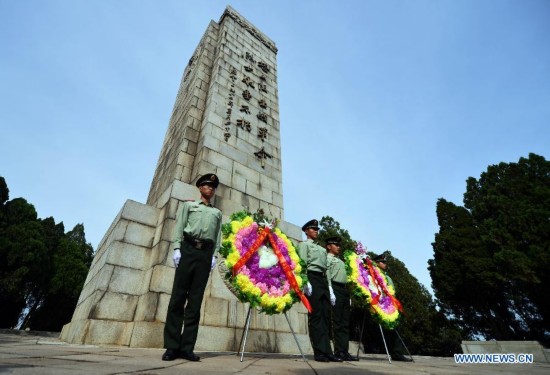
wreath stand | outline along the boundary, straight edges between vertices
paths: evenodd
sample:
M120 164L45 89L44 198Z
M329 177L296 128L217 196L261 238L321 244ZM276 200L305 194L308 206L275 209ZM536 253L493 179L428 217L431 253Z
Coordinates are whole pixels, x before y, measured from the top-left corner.
M249 307L245 324L245 328L243 332L239 346L239 351L236 355L240 355L240 362L243 362L244 352L247 338L250 326L250 322L251 316L252 306L249 305ZM298 347L301 355L304 361L307 362L307 360L304 355L297 338L285 311L284 315L286 319L293 336Z
M363 335L366 316L367 312L365 311L363 318L360 334L357 352L357 358L359 358L359 353ZM380 324L379 323L379 327L388 359L388 361L391 365L392 362L391 359L383 331L383 330ZM406 351L412 362L414 362L414 360L397 329L394 329L398 337ZM363 350L365 353L365 348L363 344Z

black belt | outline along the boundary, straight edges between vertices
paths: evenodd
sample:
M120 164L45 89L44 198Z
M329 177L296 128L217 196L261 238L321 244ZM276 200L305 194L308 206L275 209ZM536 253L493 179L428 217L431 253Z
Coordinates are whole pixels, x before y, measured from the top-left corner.
M324 276L326 275L325 272L316 271L308 270L307 273L310 273L315 275Z
M195 248L201 250L212 250L214 246L214 242L212 240L208 239L199 239L191 236L185 233L184 234L184 238L185 242L186 242Z
M331 283L337 286L342 287L346 287L346 283L342 283L334 281L331 281Z

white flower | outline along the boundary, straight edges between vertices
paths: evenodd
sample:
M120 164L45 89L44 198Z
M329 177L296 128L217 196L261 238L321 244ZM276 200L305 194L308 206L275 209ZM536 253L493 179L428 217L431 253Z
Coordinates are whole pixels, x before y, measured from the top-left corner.
M278 259L271 248L269 248L264 245L263 245L259 248L258 252L260 257L259 263L259 267L265 269L270 268L278 263Z

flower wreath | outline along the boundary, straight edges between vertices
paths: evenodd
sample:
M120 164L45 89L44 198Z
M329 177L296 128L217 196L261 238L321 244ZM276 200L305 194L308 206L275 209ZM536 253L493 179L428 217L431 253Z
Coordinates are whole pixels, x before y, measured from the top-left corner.
M395 290L393 283L389 282L387 277L383 271L375 264L371 260L367 255L365 250L360 242L358 241L355 252L347 250L344 254L348 280L352 288L351 297L359 306L368 307L372 315L383 325L389 329L394 329L397 325L400 314L403 310L400 301L395 298Z
M301 289L303 285L307 280L295 248L292 243L280 229L265 219L260 223L261 214L255 218L249 213L245 211L240 211L230 216L230 222L223 225L222 230L223 238L220 253L224 257L227 270L225 277L235 295L242 302L248 302L253 307L258 307L260 311L269 314L283 313L290 309L295 302L301 300L310 312L311 308Z

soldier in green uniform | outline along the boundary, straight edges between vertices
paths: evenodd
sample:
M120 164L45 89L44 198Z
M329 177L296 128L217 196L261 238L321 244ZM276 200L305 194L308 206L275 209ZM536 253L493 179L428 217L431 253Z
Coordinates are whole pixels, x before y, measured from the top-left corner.
M342 362L342 360L334 356L330 344L329 331L330 308L328 282L326 277L327 259L327 254L325 249L314 242L318 235L319 228L317 220L309 220L302 228L306 235L307 239L298 245L298 253L300 257L306 264L307 275L309 280L304 289L312 308L312 312L308 315L309 331L310 338L314 353L314 360L321 362Z
M173 260L176 268L171 297L168 308L164 333L164 346L166 350L162 357L163 361L171 361L177 358L181 358L193 361L199 361L200 357L196 356L193 352L197 337L201 305L209 274L215 265L214 253L219 250L221 237L221 225L222 213L210 203L220 182L215 174L208 174L200 177L196 183L201 195L200 200L184 202L177 216L173 245L174 251ZM182 324L184 329L182 334Z
M358 361L358 357L353 357L349 352L349 330L350 308L350 295L346 286L347 280L347 276L344 262L339 257L341 249L340 247L341 237L331 237L326 240L326 248L328 253L327 260L327 276L331 300L332 310L332 334L334 345L334 355L345 361Z
M401 339L398 335L395 328L387 331L387 340L389 344L388 350L389 350L392 361L397 361L412 362L414 359L405 356L406 347L405 348ZM373 261L377 263L378 267L384 272L388 283L394 290L395 288L393 281L387 273L388 268L387 263L386 252L374 257Z

